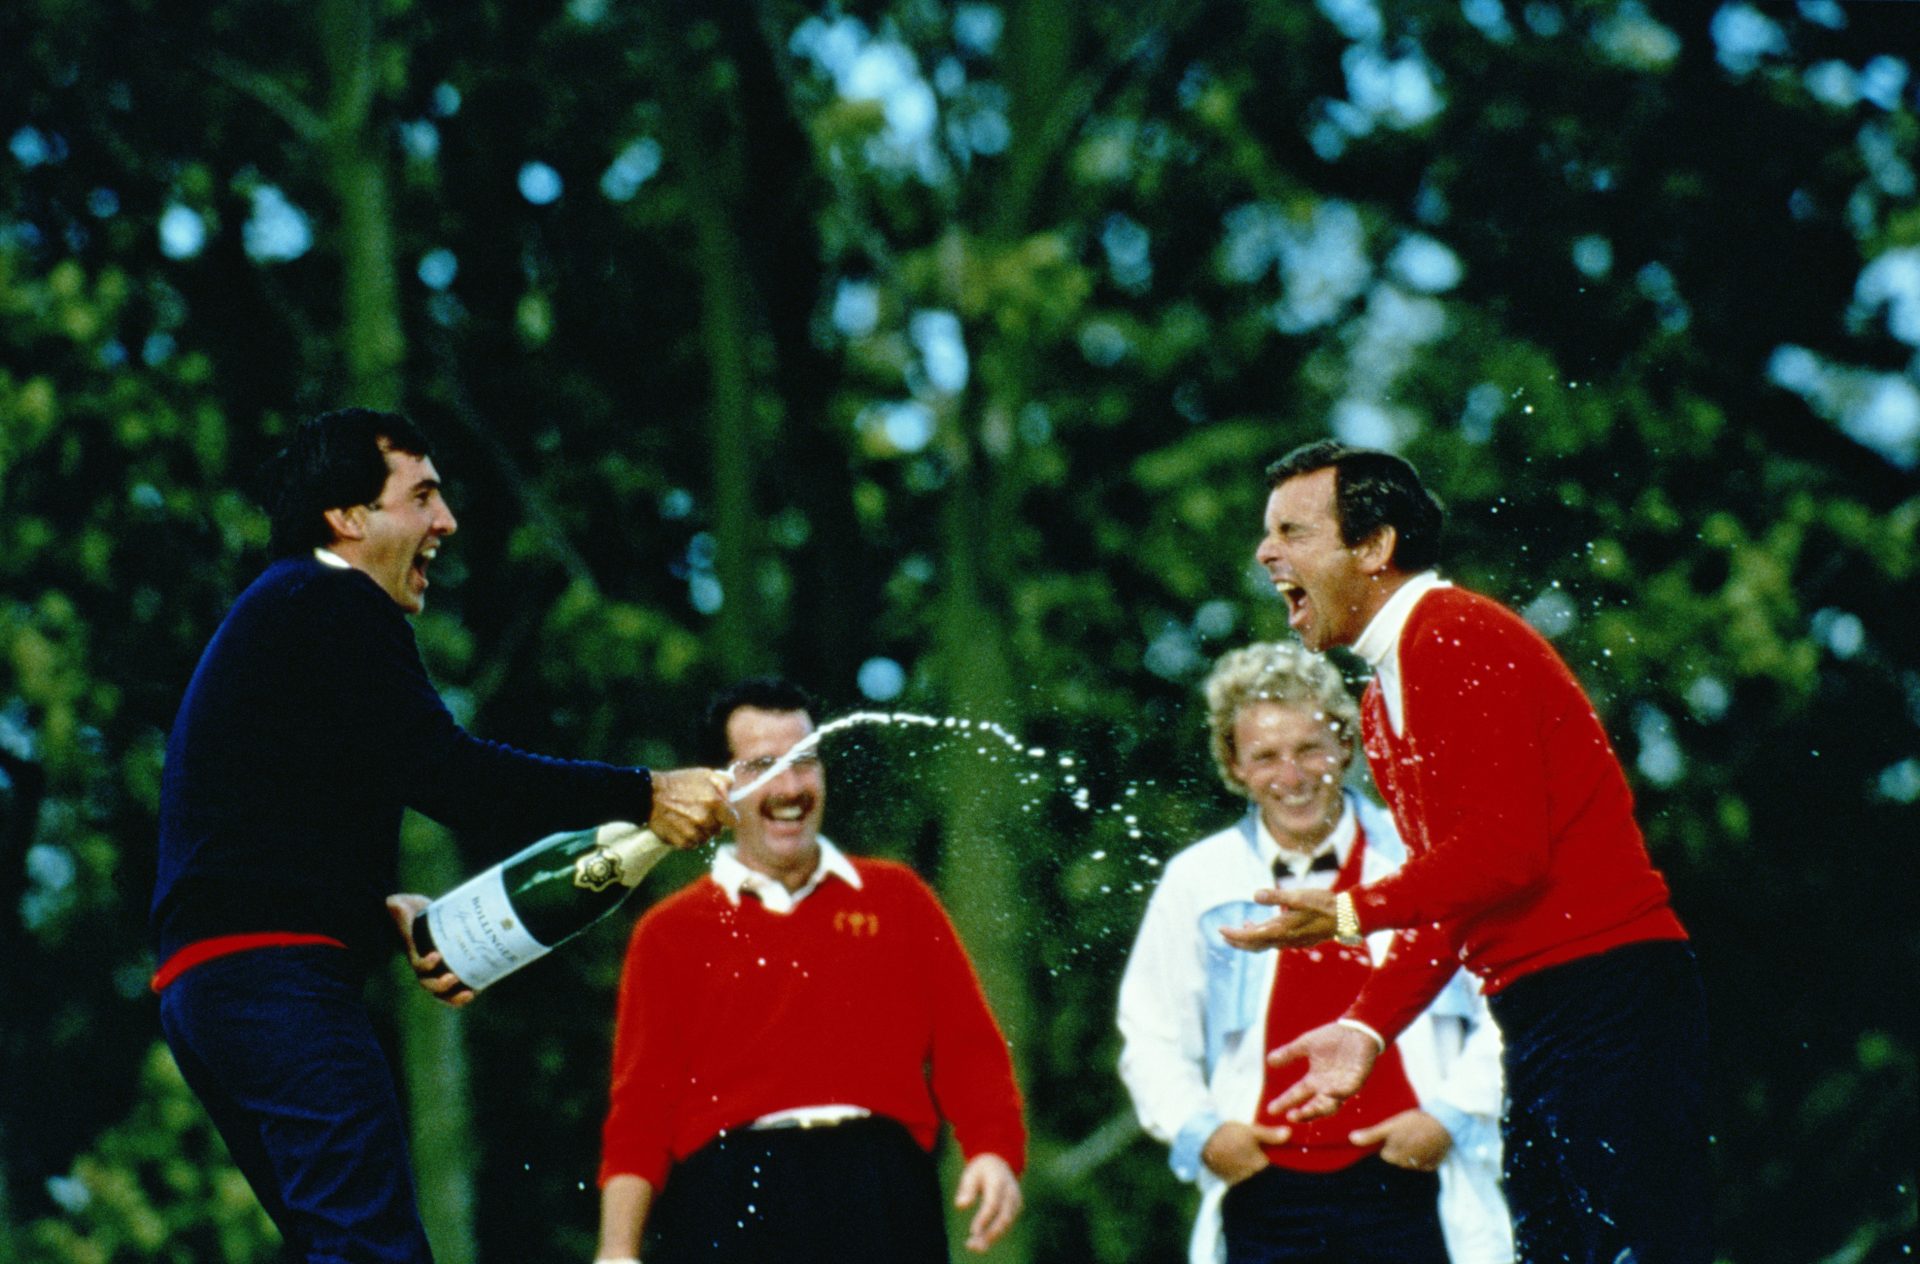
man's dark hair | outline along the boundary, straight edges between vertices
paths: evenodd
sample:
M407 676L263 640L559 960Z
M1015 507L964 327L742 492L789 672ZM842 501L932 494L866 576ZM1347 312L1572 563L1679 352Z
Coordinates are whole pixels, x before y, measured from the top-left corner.
M262 472L262 502L271 520L270 552L276 559L327 545L333 537L322 515L326 510L377 501L390 473L384 452L393 449L423 459L432 457L430 441L416 424L400 414L360 408L350 408L324 413L301 424L286 447L266 464Z
M1270 487L1329 467L1335 471L1335 511L1342 543L1351 548L1369 539L1383 526L1392 526L1397 534L1392 563L1400 571L1417 572L1436 566L1440 560L1445 511L1409 462L1391 453L1349 446L1335 440L1319 440L1296 448L1269 465L1266 472Z
M726 731L729 719L736 710L744 707L777 712L803 711L816 720L819 713L817 700L807 691L793 682L777 676L767 675L746 679L721 689L712 696L702 717L697 736L696 758L705 766L720 768L732 762L733 757Z

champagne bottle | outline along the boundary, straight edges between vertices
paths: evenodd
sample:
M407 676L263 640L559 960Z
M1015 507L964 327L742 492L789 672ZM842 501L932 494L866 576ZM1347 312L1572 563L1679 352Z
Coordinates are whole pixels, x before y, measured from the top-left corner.
M655 864L672 850L649 830L628 822L610 822L593 829L558 833L543 838L436 899L412 923L416 949L422 956L438 948L446 967L475 992L539 958L617 907Z

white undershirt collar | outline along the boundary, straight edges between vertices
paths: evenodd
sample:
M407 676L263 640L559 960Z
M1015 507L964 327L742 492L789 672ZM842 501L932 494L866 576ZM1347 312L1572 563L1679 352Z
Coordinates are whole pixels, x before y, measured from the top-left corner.
M1402 733L1404 705L1400 679L1398 648L1406 624L1420 598L1433 590L1453 586L1431 569L1409 578L1387 601L1369 622L1353 646L1354 651L1373 667L1394 734Z
M751 869L739 859L736 845L725 845L717 849L711 868L711 876L735 906L739 905L743 891L754 894L769 912L784 915L792 912L799 902L814 891L829 876L839 877L857 890L863 886L859 873L849 858L823 835L818 837L819 861L811 875L799 889L790 892L778 879Z

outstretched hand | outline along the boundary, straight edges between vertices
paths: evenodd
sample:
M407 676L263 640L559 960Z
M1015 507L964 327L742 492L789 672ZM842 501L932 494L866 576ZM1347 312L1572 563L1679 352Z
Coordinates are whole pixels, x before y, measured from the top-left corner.
M706 768L655 771L652 775L652 806L647 826L661 840L678 849L695 848L738 821L738 815L727 797L733 783L732 773Z
M1257 891L1253 897L1257 903L1281 909L1279 915L1262 922L1223 928L1220 935L1231 945L1247 951L1310 946L1332 938L1336 929L1333 892L1315 889L1283 890L1277 888Z
M983 1253L1008 1231L1023 1207L1023 1200L1018 1181L1009 1164L997 1154L985 1153L977 1156L967 1163L957 1183L954 1202L957 1208L966 1209L978 1202L979 1207L970 1224L966 1245L970 1251Z
M1312 1029L1269 1054L1267 1062L1277 1067L1304 1057L1308 1062L1308 1072L1271 1103L1268 1110L1295 1123L1331 1115L1365 1083L1381 1051L1373 1038L1361 1030L1335 1022Z
M421 987L442 1002L457 1008L467 1005L475 999L476 993L453 973L437 950L421 955L415 942L412 930L414 919L430 905L429 899L421 894L391 894L384 903L394 920L411 966Z

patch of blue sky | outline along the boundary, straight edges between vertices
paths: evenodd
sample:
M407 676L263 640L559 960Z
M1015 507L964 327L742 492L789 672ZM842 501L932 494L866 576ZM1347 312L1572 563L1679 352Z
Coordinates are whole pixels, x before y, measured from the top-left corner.
M1911 346L1920 347L1920 246L1909 246L1883 252L1864 268L1857 280L1848 319L1856 325L1870 321L1884 310L1888 334Z
M909 321L909 337L919 354L927 382L937 391L951 395L964 390L970 376L970 362L960 321L953 312L937 309L916 311Z
M305 255L313 245L313 234L309 217L276 186L264 183L253 190L251 214L243 227L243 245L249 257L260 262L289 262Z
M1848 23L1846 13L1839 0L1800 0L1797 8L1801 16L1811 23L1830 29L1837 30L1844 29Z
M1461 0L1460 10L1466 21L1493 42L1504 44L1509 42L1515 37L1515 31L1508 18L1502 0Z
M1355 299L1364 293L1373 276L1373 265L1366 248L1365 232L1359 213L1351 204L1335 201L1317 202L1304 224L1282 218L1277 247L1283 297L1273 306L1273 319L1281 332L1298 333L1330 323Z
M1658 261L1649 261L1635 275L1636 286L1644 297L1654 306L1657 319L1663 329L1669 332L1679 332L1687 328L1691 320L1691 309L1680 293L1676 279L1670 269Z
M529 203L536 206L550 205L561 197L564 191L564 180L556 169L544 161L532 160L523 164L517 173L516 182L519 193Z
M458 260L453 251L444 247L439 247L426 252L421 258L416 269L417 278L431 290L438 292L447 290L456 278L458 271Z
M1374 400L1348 397L1335 402L1328 422L1334 437L1350 445L1396 452L1411 438L1417 427L1411 418Z
M1855 613L1834 607L1825 607L1815 612L1810 621L1810 631L1836 659L1847 660L1856 656L1866 647L1866 632L1864 622Z
M936 432L936 421L931 409L917 401L908 400L878 405L874 413L874 419L882 436L891 448L898 453L909 454L921 452L931 444Z
M179 203L172 203L162 212L157 225L160 249L167 258L179 260L196 257L205 247L208 231L206 223L202 216L191 208Z
M1317 7L1347 39L1355 41L1377 41L1383 34L1384 22L1378 5L1372 0L1317 0Z
M1890 765L1882 771L1876 781L1876 792L1879 797L1891 802L1910 804L1920 801L1920 759L1908 758Z
M1149 232L1143 225L1123 213L1115 212L1107 217L1101 228L1100 240L1114 282L1124 289L1136 292L1146 289L1152 280L1152 266Z
M1495 423L1506 409L1507 393L1493 383L1483 382L1477 384L1466 393L1459 424L1462 437L1473 444L1483 444L1492 438Z
M662 167L664 156L662 145L652 137L641 137L626 145L603 172L600 182L600 190L607 199L618 202L630 201Z
M1858 103L1860 96L1858 74L1844 62L1836 60L1826 60L1809 67L1803 72L1802 81L1810 95L1824 104L1837 109L1848 109Z
M1078 341L1081 352L1088 362L1098 368L1111 368L1125 358L1132 348L1131 341L1123 330L1109 320L1094 318L1084 323L1079 332Z
M1565 31L1567 22L1565 14L1561 7L1546 0L1534 0L1523 8L1523 20L1533 34L1543 39L1556 38Z
M862 694L869 699L878 702L889 702L899 697L904 691L907 680L906 672L900 663L890 657L876 656L863 661L857 672L856 683Z
M421 161L430 161L439 154L441 140L439 128L431 120L419 119L401 123L398 130L402 148L409 158Z
M1440 241L1422 233L1405 237L1394 249L1386 262L1387 270L1402 286L1421 293L1442 293L1455 287L1464 277L1464 267L1458 255Z
M799 25L789 43L793 52L808 59L831 77L839 94L848 100L878 102L886 124L875 156L879 161L903 164L928 175L936 160L933 142L939 120L938 99L908 47L890 35L874 36L858 18L839 15L829 18L811 18Z
M1920 464L1920 392L1909 377L1899 374L1872 374L1863 396L1855 405L1844 410L1838 419L1840 426L1851 438L1876 452L1901 469L1911 470Z
M9 152L20 165L28 169L60 162L65 155L65 144L56 134L45 132L31 125L25 125L16 130L9 139Z
M1362 44L1349 47L1341 58L1350 102L1372 119L1399 130L1418 127L1439 114L1446 104L1431 66L1417 53L1390 58L1378 46Z
M1391 284L1376 284L1369 293L1365 314L1359 323L1348 353L1347 379L1349 392L1358 397L1389 399L1396 380L1411 366L1417 350L1438 340L1447 328L1445 308L1440 301L1427 296L1410 294Z
M1637 0L1624 0L1594 27L1593 41L1604 57L1618 65L1644 72L1664 71L1678 59L1683 43L1674 30L1660 22Z
M1884 54L1870 59L1861 69L1857 78L1860 95L1884 111L1893 111L1898 107L1911 75L1908 63L1896 57Z
M1608 238L1597 234L1588 234L1574 239L1571 248L1572 263L1583 275L1595 280L1603 279L1612 272L1614 260L1613 246Z
M1556 583L1540 591L1521 611L1522 617L1543 636L1552 639L1562 636L1577 626L1579 618L1578 607L1569 594Z
M1728 3L1717 10L1709 24L1709 35L1714 44L1716 59L1723 68L1738 78L1755 72L1768 58L1784 55L1788 50L1788 42L1784 31L1778 23L1748 3Z
M1817 415L1837 425L1849 437L1898 468L1910 470L1920 465L1920 392L1909 374L1887 373L1827 362L1809 349L1789 344L1777 348L1768 361L1768 379L1803 398Z
M1876 120L1861 127L1857 144L1863 160L1876 187L1890 198L1908 200L1913 198L1916 188L1915 171L1903 155L1903 142L1884 120Z
M870 281L845 278L837 284L830 317L835 328L843 335L852 338L864 337L874 332L878 325L881 312L881 296L879 288Z
M1672 722L1662 709L1643 702L1635 709L1635 732L1640 747L1636 760L1636 769L1652 784L1662 787L1675 785L1685 773L1686 763L1684 754L1675 736Z
M1280 208L1269 203L1257 202L1230 208L1223 217L1223 233L1220 255L1220 265L1225 278L1232 282L1244 284L1257 280L1274 266L1279 256L1280 243L1285 230L1285 215Z
M1707 722L1716 722L1724 718L1732 703L1732 692L1725 682L1713 675L1704 675L1697 678L1688 685L1684 697L1689 709L1697 719Z
M982 3L963 3L955 7L952 27L956 43L970 52L983 56L991 55L997 47L1004 31L1004 16L999 6Z

